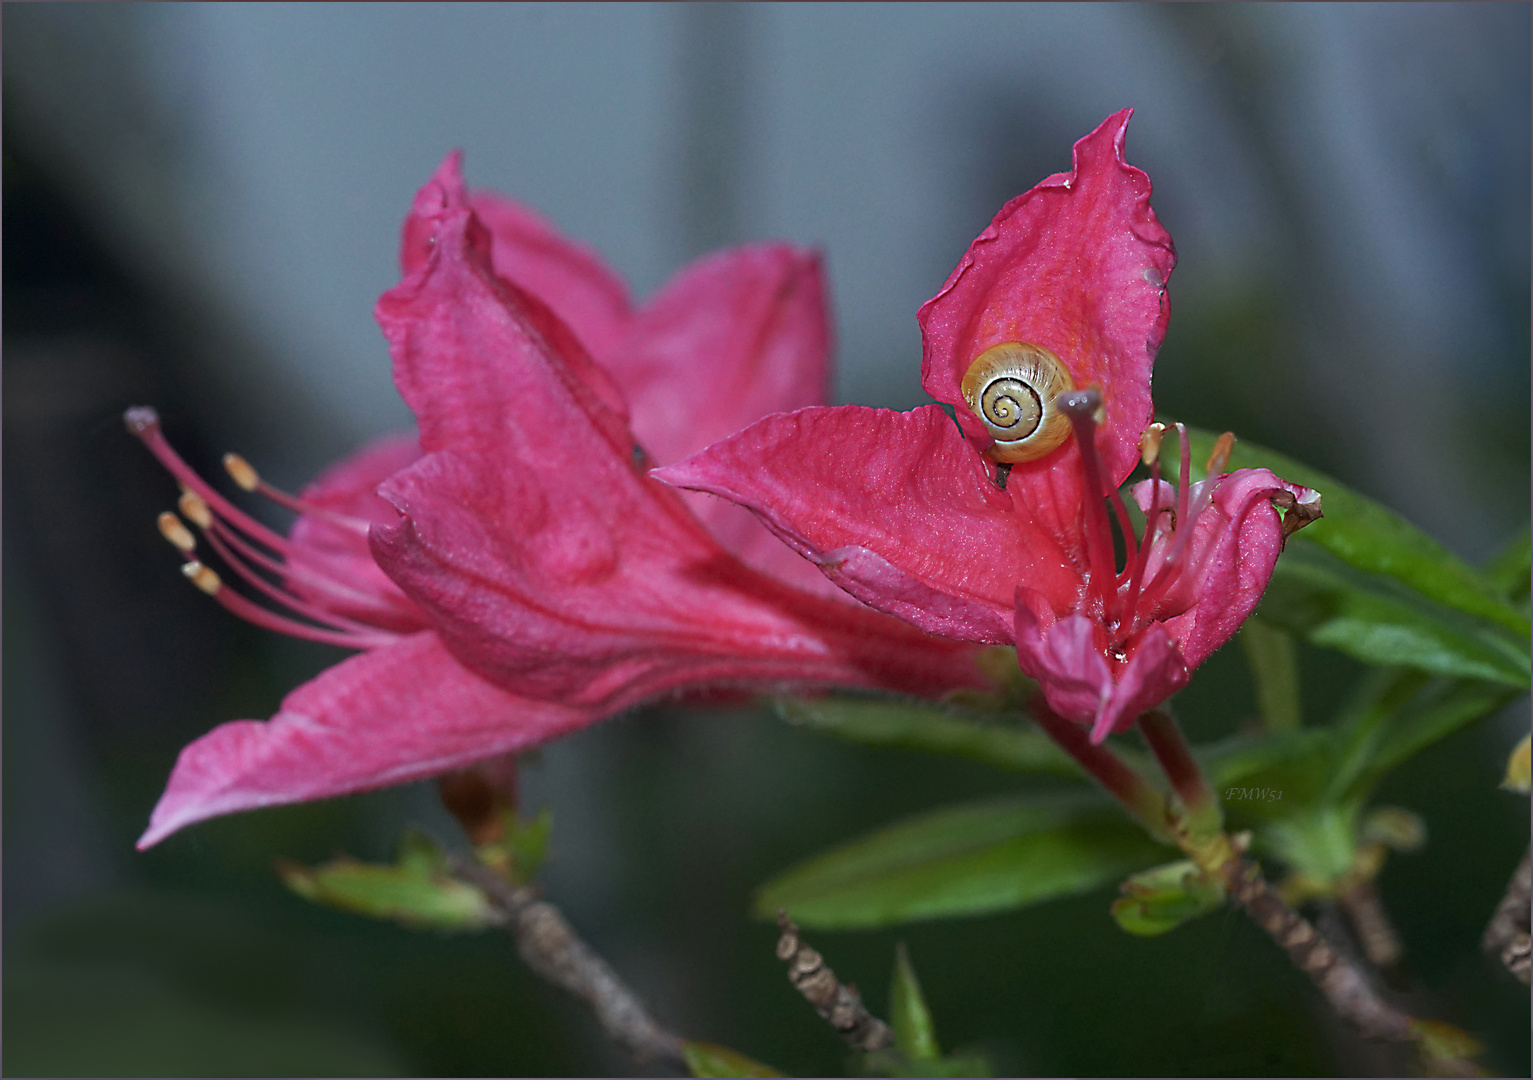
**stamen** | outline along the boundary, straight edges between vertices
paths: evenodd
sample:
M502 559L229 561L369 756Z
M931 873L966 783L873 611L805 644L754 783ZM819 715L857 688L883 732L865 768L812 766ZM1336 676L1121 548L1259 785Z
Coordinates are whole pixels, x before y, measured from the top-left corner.
M1156 422L1150 425L1141 436L1140 445L1142 462L1147 467L1154 465L1158 462L1166 425Z
M1100 461L1095 439L1097 422L1095 416L1103 401L1101 392L1093 387L1061 394L1056 400L1056 407L1069 418L1073 429L1081 463L1086 494L1083 508L1086 519L1085 535L1091 577L1096 584L1105 615L1109 611L1112 592L1117 589L1112 540L1104 504L1105 494Z
M1205 472L1207 478L1211 479L1224 473L1235 442L1235 438L1232 432L1226 431L1218 439L1207 461Z
M364 535L370 530L371 522L357 517L315 505L292 495L266 482L249 462L240 455L230 452L223 456L222 463L226 471L238 486L248 492L257 492L294 513L324 518L332 523Z
M222 459L223 466L233 481L243 490L250 492L256 491L260 483L260 477L256 470L240 455L231 452L225 454Z
M190 520L199 528L205 530L211 526L214 520L211 510L203 500L193 492L189 490L184 490L178 501L178 506L184 516Z
M157 519L157 524L162 536L184 554L189 555L195 551L196 543L191 533L174 513L167 511L161 513Z
M224 561L231 568L245 581L269 598L301 615L337 630L348 630L363 633L374 633L376 628L324 610L281 588L274 585L262 578L242 562L220 534L221 530L213 530L206 534L210 545ZM279 565L273 568L275 572L282 573L284 568Z
M183 574L202 591L211 596L216 596L221 590L221 580L215 571L196 560L192 560L183 564L182 569Z
M287 550L287 543L282 537L242 512L212 488L176 454L162 434L157 413L149 407L132 407L125 414L125 423L129 431L139 437L153 454L181 484L184 489L192 491L218 514L255 539L276 551L283 552Z
M286 582L302 582L339 599L365 603L373 599L371 594L330 576L324 569L293 565L288 558L292 545L283 537L243 513L211 487L175 453L162 434L157 413L150 407L133 407L123 415L128 431L139 437L183 487L178 506L182 515L202 531L211 547L242 579L282 606L321 625L314 627L268 610L224 586L219 574L194 557L196 539L179 517L168 511L160 515L157 524L163 536L187 557L182 569L188 579L235 615L257 625L289 635L353 649L371 648L398 640L398 634L328 611L263 578L250 564ZM227 454L223 466L241 489L259 492L301 514L319 514L343 526L367 532L371 522L308 505L266 484L242 456Z

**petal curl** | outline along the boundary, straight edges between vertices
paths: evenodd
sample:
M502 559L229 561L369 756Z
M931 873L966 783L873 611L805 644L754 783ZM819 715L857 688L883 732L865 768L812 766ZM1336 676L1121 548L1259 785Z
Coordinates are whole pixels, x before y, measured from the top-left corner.
M427 627L425 616L377 566L370 551L365 522L389 522L398 516L390 505L375 494L378 483L421 457L418 442L413 434L381 438L334 465L303 489L300 497L308 504L356 519L356 526L317 514L300 515L289 534L288 586L300 595L336 613L397 632L407 633Z
M719 495L748 507L775 533L859 599L931 631L987 643L1006 642L1016 583L1022 581L1067 607L1077 596L1081 578L1069 556L1020 512L1009 492L997 488L983 460L968 446L939 406L928 406L906 413L843 405L768 417L680 464L652 473L669 484ZM923 617L914 599L916 587L944 598L940 610Z
M428 452L450 445L490 454L508 419L517 412L522 355L531 352L552 357L536 370L557 381L594 423L598 435L625 454L631 451L626 400L607 372L547 303L497 274L492 262L493 237L471 209L455 157L451 156L417 194L405 226L406 244L420 255L403 260L412 267L402 283L379 299L375 314L395 356L395 385L416 416L423 450ZM504 330L505 355L484 357L476 364L453 363L458 354L481 347L481 325L498 322ZM472 309L435 304L445 275L464 279L454 285ZM441 259L443 247L455 251L452 260ZM417 317L429 307L433 318Z
M595 721L602 715L594 710L518 699L477 678L452 659L433 632L423 631L385 647L344 660L286 696L278 713L267 721L242 720L226 723L184 748L138 846L143 850L191 823L234 812L336 796L422 779L496 755L527 748Z
M564 236L540 215L520 203L489 191L467 191L462 178L462 151L453 151L444 159L432 180L461 204L472 209L492 234L491 256L495 272L546 303L575 334L593 356L605 358L629 331L633 312L626 285L594 250ZM400 263L406 276L418 269L429 255L432 233L430 219L411 213L402 227Z
M1075 145L1073 172L1053 175L1006 204L968 250L943 287L917 314L924 336L922 384L935 399L952 405L967 436L982 450L993 441L963 400L959 384L970 363L989 346L1008 341L1030 342L1051 350L1061 359L1080 388L1097 382L1106 394L1106 422L1099 438L1108 482L1120 485L1135 465L1139 434L1151 420L1150 369L1170 315L1165 288L1176 258L1170 238L1149 206L1149 177L1123 160L1124 133L1132 109L1113 115ZM1075 443L1069 439L1058 452L1014 468L1011 482L1029 488L1038 474L1061 470L1075 474Z

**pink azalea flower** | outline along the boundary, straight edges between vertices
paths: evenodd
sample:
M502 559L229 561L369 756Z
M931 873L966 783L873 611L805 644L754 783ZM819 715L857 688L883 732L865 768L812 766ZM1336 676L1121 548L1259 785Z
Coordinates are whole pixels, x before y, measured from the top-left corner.
M767 413L823 401L829 340L818 260L781 244L747 247L709 257L686 269L647 306L634 312L621 282L595 257L519 206L463 187L455 154L418 195L402 238L403 281L377 305L400 391L416 415L420 436L388 439L333 467L295 498L269 487L242 461L225 462L241 487L266 494L302 514L287 538L273 533L224 499L174 455L151 409L129 410L128 422L183 485L182 509L225 563L279 611L235 591L196 558L195 541L174 515L162 515L162 531L185 552L187 576L235 613L274 630L362 650L289 694L273 719L226 723L184 749L139 847L148 847L189 823L240 810L332 796L422 778L538 744L643 702L698 691L855 686L929 695L983 683L968 646L937 638L847 600L740 509L710 497L679 493L645 475L650 464L682 456Z
M924 389L954 409L957 427L936 404L904 413L850 406L772 415L656 476L672 484L725 497L752 510L768 527L852 596L934 633L974 642L1016 645L1021 669L1038 682L1050 709L1089 727L1098 743L1185 685L1190 671L1228 639L1257 605L1288 531L1319 515L1319 496L1261 469L1221 474L1227 441L1211 463L1210 479L1175 490L1158 476L1159 429L1151 425L1150 368L1170 316L1165 287L1176 258L1170 238L1149 207L1150 180L1121 156L1129 110L1123 110L1075 145L1073 172L1053 175L1006 205L969 249L939 293L921 308ZM1133 492L1149 523L1137 538L1118 493L1144 451L1153 475ZM1116 566L1109 504L1128 552L1124 566Z

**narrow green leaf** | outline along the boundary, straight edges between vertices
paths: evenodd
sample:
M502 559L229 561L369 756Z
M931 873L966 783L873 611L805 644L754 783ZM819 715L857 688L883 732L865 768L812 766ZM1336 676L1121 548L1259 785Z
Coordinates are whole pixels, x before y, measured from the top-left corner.
M1522 688L1529 686L1529 645L1496 623L1435 602L1387 577L1361 572L1317 545L1294 542L1279 560L1271 584L1259 610L1260 616L1321 646L1338 649L1366 663L1382 666L1409 666L1435 674L1482 679Z
M1293 806L1318 796L1324 785L1333 747L1333 732L1328 728L1315 727L1289 732L1266 732L1256 736L1234 735L1216 743L1195 747L1193 752L1210 784L1224 803L1231 820L1242 827L1292 812Z
M1265 726L1270 730L1295 731L1303 724L1295 643L1290 634L1259 617L1252 617L1241 627L1240 636L1255 683L1258 706Z
M313 869L285 861L278 862L278 874L291 890L308 900L366 916L396 921L412 927L454 931L477 930L495 921L495 912L480 890L442 874L422 873L414 867L368 864L343 857Z
M1366 761L1348 787L1348 794L1356 794L1421 750L1459 729L1500 709L1518 696L1518 692L1509 688L1472 680L1433 680L1418 690L1416 694L1381 726L1369 749Z
M784 1074L731 1049L711 1043L688 1040L682 1044L682 1054L692 1077L728 1078L743 1077L780 1077Z
M880 830L798 865L760 888L753 907L758 917L769 917L784 907L800 925L821 928L864 928L927 919L1000 911L1091 890L1153 861L1163 849L1098 794L1082 793L1050 798L1014 798L966 804L923 814Z
M894 1033L897 1048L908 1058L919 1061L940 1059L941 1055L935 1032L934 1022L909 959L906 945L902 942L896 945L896 955L890 995L890 1023Z
M1316 489L1322 494L1324 517L1294 536L1284 559L1298 547L1310 545L1322 548L1356 570L1393 579L1443 606L1490 620L1515 633L1525 644L1529 636L1529 617L1508 604L1496 585L1397 514L1329 476L1277 452L1253 443L1238 440L1230 459L1229 468L1266 467L1284 479ZM1198 477L1216 438L1213 433L1190 428L1194 477ZM1169 453L1166 463L1172 473L1177 469Z
M1527 605L1530 589L1530 564L1533 560L1533 543L1530 539L1530 526L1524 525L1517 535L1482 567L1482 573L1489 584L1508 600Z
M778 698L774 704L780 716L789 723L865 745L889 747L963 757L1007 770L1085 779L1078 765L1042 732L1001 721L980 723L936 704L911 699L827 696L809 700Z
M1226 893L1220 884L1204 875L1190 860L1180 860L1137 873L1123 882L1119 889L1124 894L1111 905L1111 914L1125 931L1140 936L1154 936L1167 932L1188 921L1217 909L1223 905Z

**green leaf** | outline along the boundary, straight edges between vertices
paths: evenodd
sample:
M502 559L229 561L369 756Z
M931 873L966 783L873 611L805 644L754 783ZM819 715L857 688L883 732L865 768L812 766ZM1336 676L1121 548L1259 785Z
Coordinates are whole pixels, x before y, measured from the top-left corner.
M1493 622L1514 633L1526 645L1529 635L1529 618L1507 603L1499 587L1397 514L1325 474L1258 444L1237 440L1229 462L1230 469L1266 467L1284 479L1320 491L1325 516L1294 536L1280 565L1295 549L1310 545L1321 548L1356 570L1395 580L1436 603ZM1217 437L1212 433L1189 428L1194 476L1198 478ZM1178 471L1172 453L1164 458L1170 472Z
M505 833L502 842L511 857L512 876L516 882L524 884L533 880L547 857L553 821L551 807L541 807L532 819L523 821L514 811L508 811Z
M1488 583L1507 599L1524 604L1528 603L1530 588L1530 563L1533 559L1533 543L1530 539L1530 529L1526 524L1515 537L1485 564L1481 572Z
M802 925L820 928L866 928L927 919L994 912L1088 891L1154 861L1163 850L1117 809L1094 792L1052 797L1012 798L966 804L920 815L875 832L800 864L760 888L753 908L759 917L769 917L783 907Z
M911 699L829 696L808 700L777 698L774 703L779 715L791 724L866 745L897 748L962 757L1012 771L1049 774L1076 779L1085 779L1080 767L1042 732L1002 722L979 722L932 703Z
M1496 623L1435 602L1392 578L1361 572L1316 544L1300 544L1295 538L1278 562L1270 587L1259 608L1260 616L1316 644L1337 649L1366 663L1382 666L1408 666L1436 674L1487 680L1525 689L1529 684L1529 645Z
M1303 724L1295 643L1291 635L1259 617L1252 617L1242 626L1239 636L1246 653L1256 687L1258 707L1265 725L1270 730L1296 730Z
M418 864L396 866L376 865L341 857L321 866L311 868L280 860L276 868L284 883L294 892L308 900L366 916L396 921L412 927L454 931L478 930L496 921L496 913L479 889L442 874L422 870Z
M1219 883L1207 877L1189 860L1181 860L1143 871L1128 878L1120 887L1123 895L1111 905L1111 914L1125 931L1140 936L1155 936L1169 931L1185 922L1223 906L1225 891Z
M1426 747L1463 727L1500 709L1518 696L1516 690L1472 680L1433 680L1419 688L1411 698L1382 724L1372 739L1361 767L1347 785L1347 795L1362 792L1380 777Z
M688 1040L682 1044L682 1053L691 1076L723 1078L742 1077L780 1077L784 1074L726 1047L704 1042Z
M1267 782L1273 772L1295 764L1310 767L1327 756L1332 740L1331 732L1323 727L1291 731L1270 731L1255 735L1236 734L1216 742L1193 747L1194 755L1209 783L1217 792L1231 785L1270 786Z
M896 1047L908 1058L919 1061L940 1059L941 1053L936 1037L934 1022L909 959L906 947L902 941L896 947L896 956L890 995L890 1021L895 1037Z

